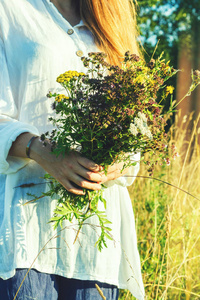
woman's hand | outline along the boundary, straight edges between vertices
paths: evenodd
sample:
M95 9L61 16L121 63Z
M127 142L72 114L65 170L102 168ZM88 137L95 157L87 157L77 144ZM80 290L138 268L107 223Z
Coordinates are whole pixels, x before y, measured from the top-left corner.
M119 162L121 163L116 163L108 167L107 172L107 174L106 174L103 172L99 173L102 175L100 183L101 183L101 184L111 180L114 180L122 176L127 173L128 168L127 168L123 169L123 165L124 167L124 162ZM122 168L123 170L122 172Z
M108 167L106 175L102 167L96 164L88 159L83 157L77 152L73 151L65 156L61 155L57 158L49 149L48 151L48 146L44 147L42 152L40 148L39 155L35 155L36 151L33 144L31 151L31 157L42 166L45 170L65 187L68 191L78 195L84 195L83 188L93 190L100 190L102 184L108 181L116 179L121 176L127 172L127 168L122 171L124 163L122 162L114 164ZM37 147L35 142L35 146L37 150Z
M79 155L77 152L73 151L65 156L61 155L57 156L50 151L50 145L48 145L42 149L39 144L38 146L39 141L34 141L31 150L31 158L33 159L46 171L58 181L70 192L79 195L83 195L84 193L82 189L99 190L101 189L101 185L99 182L101 181L102 175L100 171L104 168L87 159Z
M123 167L123 162L114 164L108 167L106 176L102 167L87 159L79 155L77 152L73 151L67 155L63 156L61 155L58 157L51 152L51 146L49 143L45 148L39 139L35 139L31 145L30 157L34 160L47 172L64 186L68 191L78 195L84 195L83 188L94 190L98 190L101 189L101 185L107 181L113 180L121 176L127 172L127 169L124 169L122 173L121 171ZM16 140L13 144L8 155L22 157L26 157L26 153L25 149L28 142L33 135L29 133L22 133Z

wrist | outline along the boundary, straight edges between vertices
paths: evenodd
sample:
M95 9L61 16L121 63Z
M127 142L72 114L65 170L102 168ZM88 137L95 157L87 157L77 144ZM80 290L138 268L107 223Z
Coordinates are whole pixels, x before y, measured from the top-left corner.
M35 161L39 164L42 165L42 163L46 160L51 162L54 156L53 154L52 156L51 145L48 140L46 142L44 146L44 142L39 139L41 138L38 137L32 142L30 152L30 158Z
M32 136L28 142L26 148L26 156L31 159L30 155L31 149L31 147L34 142L34 140L38 138L38 136Z

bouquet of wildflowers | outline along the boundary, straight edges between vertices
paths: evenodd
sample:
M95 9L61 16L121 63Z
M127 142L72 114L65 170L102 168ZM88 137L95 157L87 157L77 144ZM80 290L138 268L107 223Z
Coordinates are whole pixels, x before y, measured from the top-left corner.
M48 97L53 98L52 107L56 114L56 118L49 118L56 128L52 132L42 135L41 140L48 138L53 146L52 152L56 155L64 154L74 150L79 151L81 155L104 167L105 173L108 166L118 162L124 162L124 168L138 163L131 160L131 155L139 151L141 155L141 159L146 165L151 174L156 163L168 164L169 160L167 143L168 138L165 132L166 116L162 112L162 106L160 102L173 93L173 87L166 85L166 81L177 72L160 57L156 60L151 60L148 64L136 55L127 52L120 67L112 65L106 62L106 55L102 53L89 53L87 57L83 57L82 61L87 70L86 74L73 71L67 71L58 77L57 81L64 89L64 94L53 94L49 92ZM106 208L106 202L102 196L102 191L96 191L86 190L84 196L78 196L67 191L62 185L49 175L45 177L50 180L50 190L44 195L51 196L58 195L58 205L51 220L54 224L55 228L66 220L72 221L75 217L81 229L84 221L94 215L98 216L101 233L96 243L99 250L106 244L106 238L111 238L109 222L104 212L98 211L98 201L102 201ZM145 161L144 156L148 151L151 157L150 161ZM158 90L161 90L162 98L157 101ZM174 147L174 155L176 155Z

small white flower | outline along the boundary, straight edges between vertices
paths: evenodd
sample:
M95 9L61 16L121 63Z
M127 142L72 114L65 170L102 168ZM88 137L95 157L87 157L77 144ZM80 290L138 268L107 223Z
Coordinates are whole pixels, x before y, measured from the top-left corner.
M131 134L135 135L135 137L138 133L137 127L132 123L130 125L129 131L130 129Z
M141 133L146 136L150 139L152 139L152 135L151 132L148 127L144 127L142 128L141 129Z
M144 113L138 112L138 117L143 120L143 122L147 123L147 118Z
M180 157L179 153L178 152L174 154L173 157L174 161L177 157Z
M141 134L145 135L149 138L152 139L152 135L150 130L147 125L147 120L144 114L140 113L140 116L142 116L142 118L136 117L134 119L134 123L135 125L141 133ZM139 116L139 113L138 114Z
M134 123L136 126L137 127L140 129L141 128L143 128L143 120L137 117L134 118Z
M168 158L163 160L165 161L167 166L170 166L170 160Z
M152 135L150 130L148 129L150 128L146 129L145 135L150 139L152 139Z
M145 127L140 127L140 131L142 135L146 135L147 130L146 129Z

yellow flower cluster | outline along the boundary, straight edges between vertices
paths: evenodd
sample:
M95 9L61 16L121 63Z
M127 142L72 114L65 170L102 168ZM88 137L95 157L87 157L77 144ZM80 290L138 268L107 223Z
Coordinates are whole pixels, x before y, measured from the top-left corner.
M169 94L173 94L174 88L173 86L167 86L166 89L166 94L168 95Z
M57 81L59 83L69 82L72 78L75 78L76 79L81 76L84 76L85 74L81 72L73 71L66 71L66 72L58 76Z
M66 99L66 100L70 98L68 97L63 94L60 94L56 96L55 99L56 102L60 102L65 99Z
M145 79L143 75L139 75L135 78L134 78L133 82L134 84L138 83L139 84L143 84L145 81Z

